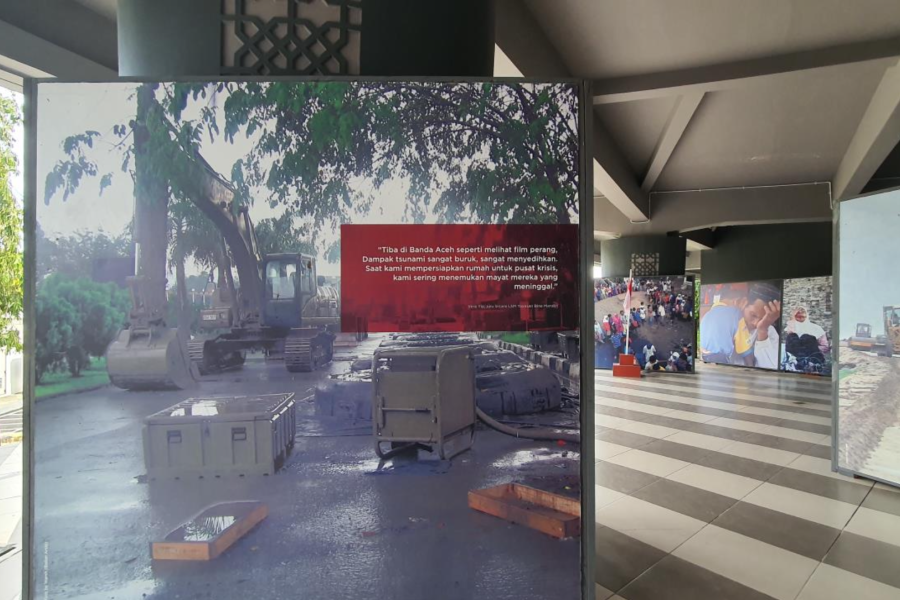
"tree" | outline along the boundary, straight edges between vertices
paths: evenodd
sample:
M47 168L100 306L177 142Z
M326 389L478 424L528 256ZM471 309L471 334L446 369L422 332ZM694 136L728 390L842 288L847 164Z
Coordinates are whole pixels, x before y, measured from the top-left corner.
M312 235L307 226L296 226L292 211L287 211L278 217L263 219L256 224L255 230L260 253L264 255L282 253L303 253L315 255L316 249L312 240Z
M231 139L240 132L259 138L248 157L236 163L231 179L247 194L253 186L267 186L271 201L292 206L320 221L345 217L344 209L351 205L366 205L366 199L353 178L369 178L377 188L390 178L405 177L410 183L407 217L419 223L432 205L442 220L455 221L468 217L484 222L541 222L568 223L577 210L578 180L577 94L575 86L540 84L449 84L410 82L389 82L361 85L343 82L301 84L280 82L191 87L191 94L227 90L224 108L226 138ZM188 92L175 87L169 98L170 113L177 117ZM206 119L207 130L218 130L217 125Z
M577 88L573 85L523 84L453 84L390 82L359 84L344 82L274 82L260 83L141 84L136 88L135 119L111 127L119 141L111 146L122 153L122 168L135 182L135 219L143 228L134 232L135 242L141 245L142 275L148 281L164 281L167 262L176 268L181 314L186 314L183 262L187 256L188 212L178 215L179 204L202 198L227 205L234 214L253 203L253 195L262 187L271 206L287 206L292 216L262 229L273 247L294 231L293 218L303 220L315 232L326 226L334 228L370 212L376 191L390 179L408 182L406 220L421 222L433 214L442 222L474 221L479 222L568 223L577 213L579 151L577 125ZM62 191L63 201L77 189L83 178L100 176L100 193L111 183L113 173L101 174L91 155L99 131L87 131L66 137L62 146L68 158L57 163L45 179L45 203ZM233 164L229 180L212 170L201 154L203 139L233 141L240 134L253 143L247 156ZM229 248L238 273L252 273L242 241L235 238ZM248 297L258 296L256 277L242 283ZM160 242L167 239L176 224L172 256ZM326 252L330 261L339 257L339 247L334 245ZM160 320L165 320L165 306L154 306ZM203 215L212 220L221 217L206 210Z
M21 350L21 339L16 323L20 319L23 309L23 263L21 242L23 225L22 212L12 193L11 179L17 172L18 162L12 148L14 129L20 121L18 106L14 100L0 95L0 349L13 350Z
M568 223L577 212L579 151L577 127L577 87L557 84L451 84L396 82L358 84L346 82L272 82L141 85L137 92L137 119L113 127L124 155L123 170L131 173L140 189L141 164L167 182L174 197L189 183L189 164L178 156L199 157L203 138L233 140L240 134L254 142L250 153L233 166L230 179L238 192L237 205L250 205L257 188L267 189L270 204L291 207L296 217L308 218L314 227L348 221L356 213L370 210L373 191L390 179L403 178L409 182L407 219L420 223L432 208L442 221L476 220L482 222ZM62 190L64 199L76 189L84 176L99 176L97 165L89 156L99 132L88 131L67 137L63 144L68 156L47 175L45 202ZM100 184L109 183L112 174L104 174ZM360 177L372 185L360 185Z
M119 257L123 258L132 256L131 233L127 230L116 236L112 236L101 230L96 232L80 231L70 235L51 238L46 235L38 223L36 232L37 278L39 284L46 276L56 273L63 274L73 277L91 277L94 265L98 259Z
M72 376L78 377L83 369L89 365L91 357L100 357L104 355L108 346L125 323L130 305L129 293L113 284L95 282L85 278L72 278L59 274L53 274L45 280L37 296L37 370L41 375L48 370L53 370L65 363Z

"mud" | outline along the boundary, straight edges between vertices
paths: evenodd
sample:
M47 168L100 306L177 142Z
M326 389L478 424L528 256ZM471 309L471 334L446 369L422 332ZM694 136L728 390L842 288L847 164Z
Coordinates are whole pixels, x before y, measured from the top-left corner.
M840 380L838 438L838 459L841 467L860 473L896 481L900 480L900 398L900 358L879 357L873 353L856 351L842 345L840 352L842 370L852 368L852 374L845 376Z
M128 392L112 388L43 401L36 405L34 569L37 599L71 598L76 600L213 598L222 600L368 597L377 598L452 600L463 598L533 599L578 597L580 582L580 540L558 540L467 508L467 491L515 481L564 490L579 467L574 448L521 440L479 428L473 449L455 458L449 466L416 455L415 460L380 463L374 453L370 426L318 415L309 390L346 371L354 359L346 355L325 371L290 375L280 363L249 360L242 371L202 381L203 395L235 394L244 389L258 394L296 392L298 400L298 435L294 452L275 476L167 482L160 485L143 483L142 418L187 398L190 392ZM212 503L253 499L266 503L270 516L220 557L208 564L152 565L148 543L158 540ZM328 425L342 422L347 434L329 434ZM370 351L378 342L351 351L358 355Z

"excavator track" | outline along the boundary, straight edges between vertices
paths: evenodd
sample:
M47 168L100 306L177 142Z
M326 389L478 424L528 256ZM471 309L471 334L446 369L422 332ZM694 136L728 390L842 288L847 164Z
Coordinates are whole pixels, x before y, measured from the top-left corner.
M201 375L213 374L236 369L241 367L245 363L245 358L243 352L231 352L224 355L214 352L210 352L209 344L209 340L193 340L188 343L188 352L191 363L195 365Z
M205 374L206 368L204 361L204 350L205 340L193 340L187 343L189 358L192 364L196 365L201 374Z
M291 372L311 372L316 368L314 338L305 338L290 336L285 340L284 347L284 359L287 370Z
M310 372L331 360L333 352L329 342L320 336L307 337L295 336L287 336L284 345L284 359L287 370L291 372Z

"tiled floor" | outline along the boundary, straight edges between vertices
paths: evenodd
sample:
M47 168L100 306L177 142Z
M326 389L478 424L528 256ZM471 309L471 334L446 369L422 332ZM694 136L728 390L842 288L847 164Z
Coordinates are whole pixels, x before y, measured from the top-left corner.
M830 470L831 399L829 381L709 366L696 376L658 375L636 380L613 379L609 371L596 372L596 443L597 598L620 600L900 600L900 490L868 481L841 476Z

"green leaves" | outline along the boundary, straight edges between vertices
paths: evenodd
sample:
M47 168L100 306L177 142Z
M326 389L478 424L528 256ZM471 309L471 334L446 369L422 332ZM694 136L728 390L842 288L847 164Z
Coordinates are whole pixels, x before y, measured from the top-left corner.
M73 376L78 376L83 368L88 364L91 356L100 357L126 321L130 304L128 292L112 284L100 284L83 277L73 278L60 274L54 274L46 279L39 290L35 301L36 319L36 348L35 355L36 375L39 382L45 372L67 367Z
M111 185L112 179L112 173L108 173L103 175L100 182L100 189L99 194L102 196L104 190Z
M18 107L14 100L0 96L0 350L21 350L21 341L19 331L16 325L21 317L23 308L23 262L21 241L22 231L22 211L12 193L11 178L17 172L18 164L12 149L13 129L21 122Z

